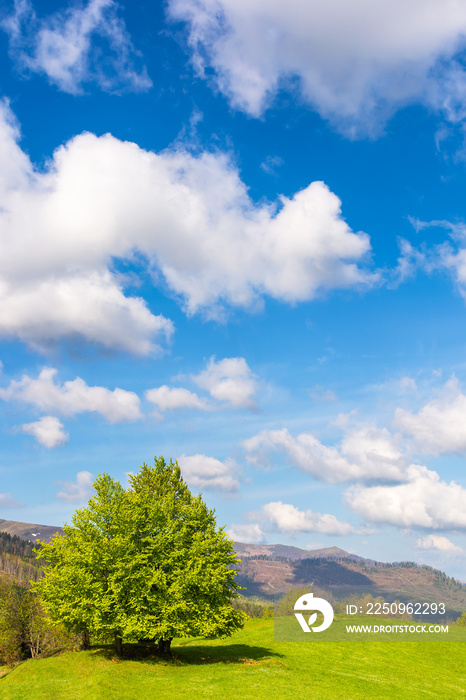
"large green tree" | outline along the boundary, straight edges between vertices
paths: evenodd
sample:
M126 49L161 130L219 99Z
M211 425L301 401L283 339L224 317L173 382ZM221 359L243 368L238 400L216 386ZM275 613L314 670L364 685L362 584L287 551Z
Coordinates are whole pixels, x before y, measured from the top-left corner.
M82 634L84 646L92 634L113 634L117 651L121 652L122 640L150 639L156 641L161 651L168 652L173 637L202 636L212 637L230 635L243 625L245 616L230 605L239 587L234 580L235 566L238 562L231 541L216 523L214 511L208 509L201 496L193 496L182 478L178 463L155 458L154 467L143 465L135 476L130 476L129 488L125 489L107 474L100 475L94 483L95 496L72 516L72 525L64 526L65 536L56 535L49 544L43 544L39 555L48 562L44 578L37 584L45 608L53 619Z

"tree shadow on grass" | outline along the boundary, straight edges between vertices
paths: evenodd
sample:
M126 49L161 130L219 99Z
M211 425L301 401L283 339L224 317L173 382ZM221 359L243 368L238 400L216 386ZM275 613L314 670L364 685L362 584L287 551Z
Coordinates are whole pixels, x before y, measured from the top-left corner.
M220 646L195 646L175 647L174 651L176 655L183 663L196 664L210 664L214 663L254 665L268 660L284 658L282 654L265 647L242 644L228 644Z
M171 655L157 653L156 646L149 644L123 644L123 655L119 657L112 646L101 646L92 648L92 656L99 656L112 661L122 661L131 660L146 664L162 664L179 665L192 664L196 665L211 664L232 664L255 665L274 659L282 659L283 655L265 647L242 644L229 644L218 646L203 645L181 646L174 645Z

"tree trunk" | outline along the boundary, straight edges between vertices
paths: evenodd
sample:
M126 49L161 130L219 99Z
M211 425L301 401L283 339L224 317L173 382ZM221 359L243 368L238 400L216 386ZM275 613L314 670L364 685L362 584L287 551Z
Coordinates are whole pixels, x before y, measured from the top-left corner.
M116 631L114 631L114 644L117 655L120 656L122 655L122 638L120 634Z
M171 644L172 638L168 638L170 639L159 639L158 644L158 649L159 653L170 655L171 653Z
M86 650L90 649L90 636L88 630L84 630L81 634L81 648L82 650Z

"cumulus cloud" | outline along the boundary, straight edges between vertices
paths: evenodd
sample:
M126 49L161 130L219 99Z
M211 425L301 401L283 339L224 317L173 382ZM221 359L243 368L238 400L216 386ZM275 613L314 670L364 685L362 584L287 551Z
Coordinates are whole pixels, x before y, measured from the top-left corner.
M39 443L48 448L52 448L65 444L69 436L64 430L64 426L58 418L50 416L44 416L38 421L22 425L22 431L35 437Z
M234 106L254 116L261 115L280 88L294 86L310 106L352 135L360 131L376 132L397 108L412 103L424 103L439 110L452 122L463 118L466 112L466 80L462 58L458 53L464 50L466 29L466 7L455 0L387 0L359 0L349 3L345 0L272 2L265 0L169 0L168 13L172 19L187 23L189 44L193 53L195 67L200 75L206 75L206 69L212 67L219 87Z
M14 496L10 493L0 493L0 508L11 508L20 507L24 505L16 500Z
M406 458L402 448L400 438L391 434L386 428L378 428L372 425L363 424L347 431L340 445L341 453L358 465L361 472L361 478L369 478L393 480L404 478L407 465Z
M68 502L82 502L87 500L91 497L93 490L93 485L94 477L89 471L82 471L77 474L75 482L69 481L63 481L59 482L62 486L63 490L57 493L56 497L61 500Z
M255 523L249 524L233 524L228 528L227 533L231 539L232 539L236 542L244 542L250 544L255 544L263 542L264 538L264 534L259 524Z
M15 0L13 13L3 21L1 26L7 32L10 42L10 53L22 70L43 74L62 91L74 94L82 94L85 83L96 82L103 91L112 92L124 90L147 91L153 84L144 66L138 67L140 54L136 51L122 19L117 16L118 4L112 0L90 0L84 7L75 5L44 18L38 19L30 0Z
M256 404L253 397L257 389L256 377L249 368L245 359L240 357L232 358L226 358L217 362L213 356L209 362L207 368L198 375L192 377L196 384L201 388L209 392L212 397L220 401L225 402L236 408L255 408Z
M419 453L432 454L439 454L447 452L464 452L466 448L466 396L461 390L458 380L454 377L444 385L440 396L430 401L421 408L418 413L413 413L404 409L398 408L395 413L394 426L411 437Z
M163 411L170 410L176 410L186 408L191 409L208 410L209 406L205 399L201 399L198 395L184 388L178 387L169 387L163 384L162 386L145 391L146 398L158 408Z
M144 266L181 301L187 313L202 311L215 316L227 305L255 308L265 295L291 303L310 300L334 288L367 288L379 282L379 274L368 272L364 264L371 247L366 233L354 233L342 217L340 200L321 182L314 182L291 198L282 197L278 205L252 203L232 161L222 153L202 153L194 155L178 148L157 154L107 135L80 134L56 151L44 170L37 171L18 144L19 129L5 100L0 107L0 336L18 337L37 346L70 336L145 355L154 348L154 339L170 337L174 325L162 316L154 316L143 299L124 295L124 278L115 274L115 260L128 260Z
M142 299L124 296L121 281L105 267L105 255L93 254L86 256L85 249L92 246L88 237L93 214L88 211L89 219L72 223L71 219L78 215L84 193L73 192L73 179L85 176L77 163L67 170L68 185L63 189L64 180L58 176L55 165L51 165L49 173L36 173L30 161L18 146L19 130L8 104L0 99L0 226L2 233L0 242L0 292L0 336L20 339L40 349L62 339L80 337L89 342L138 354L147 354L157 348L153 338L168 339L173 332L173 324L162 316L153 316ZM98 217L93 225L94 245L101 236ZM99 195L90 207L98 208ZM88 192L88 206L92 198Z
M0 335L11 338L18 337L36 349L44 352L51 343L64 339L68 340L77 335L88 341L113 349L128 351L136 355L145 355L158 348L152 341L153 337L169 339L173 332L173 323L162 316L153 316L141 298L126 298L120 286L108 271L84 271L67 276L36 280L25 280L18 284L0 278Z
M111 390L101 386L88 386L85 381L79 378L59 384L54 381L58 370L51 368L47 368L41 371L37 379L32 378L25 374L20 380L12 380L7 388L0 389L0 399L7 401L22 401L43 410L58 412L64 415L71 416L84 412L97 412L112 423L137 420L142 417L139 398L135 393L118 388ZM36 428L36 435L38 435L38 428Z
M390 486L370 486L356 485L347 490L345 495L346 501L352 510L370 522L390 524L399 527L415 527L439 530L449 530L466 529L466 489L452 481L448 483L440 480L439 475L423 466L411 465L408 469L406 483Z
M398 480L403 478L405 473L405 459L394 437L385 429L379 429L372 426L364 426L348 431L339 446L325 446L312 433L302 433L294 438L287 429L265 430L243 442L248 461L257 464L268 460L269 455L278 452L284 453L294 466L320 480L331 482L372 479L381 480Z
M399 277L399 281L403 281L407 276L413 276L418 269L430 274L436 272L446 273L451 279L459 294L466 300L466 225L463 221L454 222L443 220L422 221L409 216L410 221L417 233L429 228L437 228L447 232L447 237L439 244L434 245L423 243L418 249L405 240L401 240L401 256L398 262L398 267L395 272ZM466 151L457 155L465 155Z
M181 468L183 476L190 484L201 489L211 489L228 492L233 492L239 490L240 484L236 477L237 469L235 462L231 460L222 461L202 454L189 455L183 455L177 460Z
M314 512L310 509L302 511L292 505L279 501L269 503L263 506L261 510L266 520L280 532L285 534L289 534L303 532L317 532L330 535L346 535L354 533L354 529L350 524L340 521L333 515Z
M226 358L217 362L213 356L208 363L206 368L197 375L192 375L191 380L198 386L209 393L210 397L223 404L236 408L256 408L254 397L257 387L256 378L248 366L245 358ZM216 405L205 398L201 397L185 388L164 386L145 391L146 398L157 406L162 411L186 408L204 410L210 410Z
M427 535L418 539L417 538L416 546L420 549L436 550L447 553L461 553L463 552L462 548L456 545L447 538L439 535Z

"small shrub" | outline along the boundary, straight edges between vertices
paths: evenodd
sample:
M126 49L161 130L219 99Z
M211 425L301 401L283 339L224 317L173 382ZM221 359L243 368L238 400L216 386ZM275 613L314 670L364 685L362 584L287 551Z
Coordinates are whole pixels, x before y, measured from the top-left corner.
M273 606L262 600L257 598L247 598L241 595L232 601L232 607L237 610L243 612L252 618L269 618L273 617Z
M294 614L294 606L298 598L313 591L311 586L306 586L294 587L288 590L285 594L275 606L275 615L280 616L285 616Z
M461 616L456 620L456 625L466 627L466 612L463 612Z

